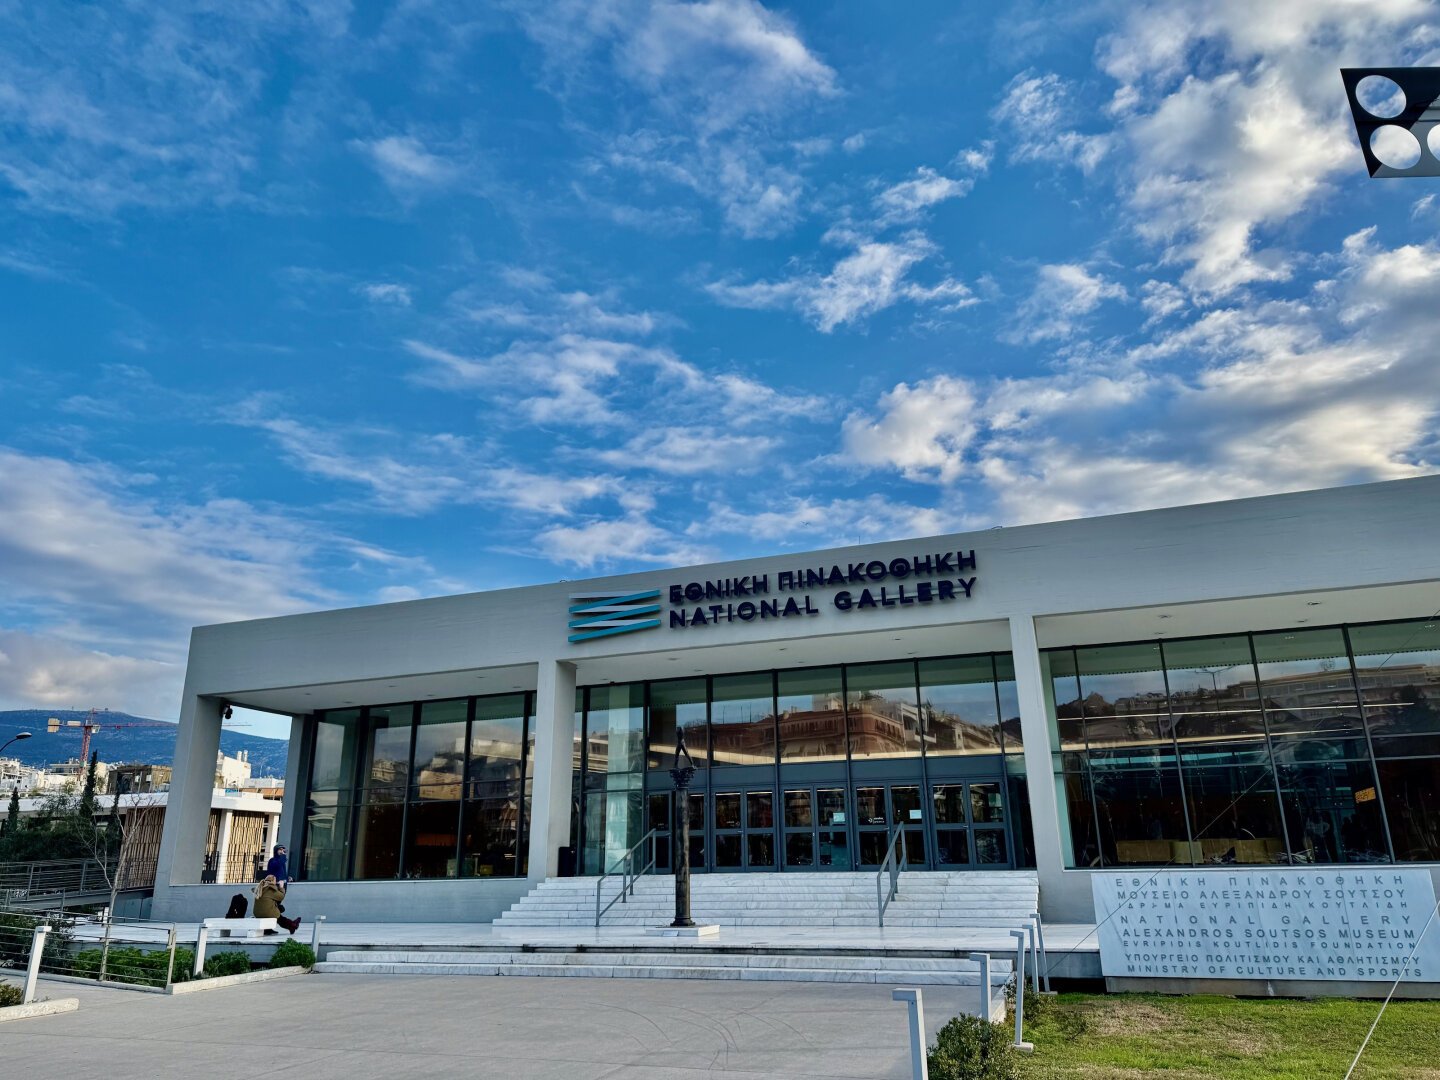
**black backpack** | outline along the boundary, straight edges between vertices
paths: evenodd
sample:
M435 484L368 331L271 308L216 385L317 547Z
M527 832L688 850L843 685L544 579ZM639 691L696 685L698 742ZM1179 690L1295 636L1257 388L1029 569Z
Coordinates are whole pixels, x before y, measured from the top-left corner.
M248 903L243 894L237 893L232 898L230 902L229 907L224 917L228 919L238 919L245 918L248 910Z

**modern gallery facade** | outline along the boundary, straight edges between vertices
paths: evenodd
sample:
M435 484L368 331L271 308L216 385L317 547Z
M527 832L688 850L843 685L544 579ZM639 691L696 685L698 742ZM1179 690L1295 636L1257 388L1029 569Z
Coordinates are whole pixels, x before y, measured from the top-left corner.
M207 800L221 713L226 702L293 716L283 833L308 902L354 918L491 919L544 876L599 873L654 828L662 870L670 865L677 734L699 767L686 801L695 871L814 874L878 868L893 828L902 827L912 870L1036 868L1047 918L1090 920L1090 875L1119 868L1208 866L1427 865L1440 872L1440 477L1418 479L816 552L199 628L192 639L171 807ZM203 884L204 819L167 816L154 913L176 917L210 913L218 901Z

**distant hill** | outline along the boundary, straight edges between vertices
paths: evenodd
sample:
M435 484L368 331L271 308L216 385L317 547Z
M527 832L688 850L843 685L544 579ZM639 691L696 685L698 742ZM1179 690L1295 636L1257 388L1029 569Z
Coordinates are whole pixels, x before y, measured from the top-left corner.
M92 736L91 749L99 751L101 761L173 765L178 727L174 722L150 720L121 712L109 711L99 721L103 727ZM32 767L79 757L83 731L79 728L63 728L59 734L46 734L46 720L53 716L65 720L83 720L88 712L72 710L0 710L0 745L22 730L29 730L35 737L9 745L3 756L15 757ZM284 776L288 747L287 740L260 737L222 729L220 746L228 754L233 755L239 750L248 750L254 776ZM152 726L113 729L109 724L146 723Z

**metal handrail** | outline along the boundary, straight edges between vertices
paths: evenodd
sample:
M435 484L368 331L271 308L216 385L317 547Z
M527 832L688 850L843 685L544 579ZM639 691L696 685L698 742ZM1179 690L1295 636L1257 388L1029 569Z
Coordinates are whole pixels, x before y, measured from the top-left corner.
M657 862L656 845L655 840L661 830L653 828L618 859L614 865L597 879L596 888L596 904L595 927L600 926L602 916L617 902L625 902L627 895L634 896L635 879L655 868ZM601 889L605 879L618 873L622 876L620 893L601 908ZM650 860L638 871L634 870L635 854L647 841L651 841Z
M890 835L886 854L876 878L878 925L883 928L885 910L898 893L898 883L900 874L908 865L908 855L905 837L904 822L895 826ZM890 877L889 890L882 889L882 880L888 870ZM898 861L894 858L897 839L900 847L900 855Z

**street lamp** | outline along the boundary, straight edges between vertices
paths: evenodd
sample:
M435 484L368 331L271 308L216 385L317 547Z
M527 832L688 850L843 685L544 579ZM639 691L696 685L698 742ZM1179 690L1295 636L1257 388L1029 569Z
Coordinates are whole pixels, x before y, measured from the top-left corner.
M1341 73L1367 169L1371 178L1440 177L1440 99L1440 68L1346 68Z
M675 787L675 830L677 851L675 861L675 917L671 928L690 928L695 926L690 911L690 837L688 789L696 771L694 762L685 745L683 731L677 723L676 767L669 771Z
M27 731L21 731L3 744L0 744L0 754L13 743L18 741L22 741L32 737L32 733Z

